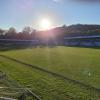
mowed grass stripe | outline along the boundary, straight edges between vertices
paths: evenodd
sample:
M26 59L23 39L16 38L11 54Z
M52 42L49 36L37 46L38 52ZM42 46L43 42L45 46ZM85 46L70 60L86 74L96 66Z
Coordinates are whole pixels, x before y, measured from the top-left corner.
M87 100L98 100L100 99L98 91L95 90L89 87L89 88L83 86L79 84L77 84L74 82L67 80L68 81L63 80L60 76L60 78L54 77L50 75L48 75L40 71L36 71L34 68L34 70L33 72L33 68L27 67L21 64L18 64L18 61L17 63L7 59L3 58L4 60L5 61L10 64L7 64L9 65L13 63L14 65L12 66L14 68L13 71L14 69L17 73L19 72L16 69L17 68L18 70L18 66L17 65L20 65L20 67L19 71L22 70L24 67L26 70L26 67L28 72L29 68L32 72L30 74L31 74L35 72L35 70L37 73L35 74L39 74L41 75L41 79L37 81L42 81L40 80L44 79L44 75L47 76L47 80L49 80L49 78L54 80L54 82L52 81L49 83L47 82L45 85L51 84L50 83L52 82L54 83L50 86L53 88L47 87L45 89L47 90L43 91L45 90L43 89L45 88L39 88L42 89L44 90L41 90L43 92L45 92L45 91L53 89L53 91L50 91L48 92L52 94L47 94L47 91L46 94L46 96L50 96L47 98L51 98L55 100L56 100L57 97L58 99L59 100L81 100L79 99L84 100L84 99ZM38 87L35 87L32 84L34 84L35 81L33 80L35 79L31 79L34 81L32 83L30 83L30 81L28 82L28 86L30 84L33 86L30 86L38 89ZM14 78L15 78L12 71L10 69L5 71L8 71L6 72L11 71L11 73L9 73L13 75L10 75ZM45 98L43 93L41 97L43 96L44 97L43 100L50 100ZM7 66L6 63L1 62L4 63L1 65ZM55 92L60 93L60 94L58 94L54 95ZM33 77L38 78L38 76L36 75ZM45 82L41 83L41 82L39 83L40 85L44 83ZM30 78L30 76L31 75L28 75L29 77L27 78L29 78L28 81ZM20 76L18 80L20 80L21 77ZM57 84L55 86L55 88L53 84ZM36 82L35 86L38 85ZM26 78L26 77L23 77L24 78L28 79ZM24 73L23 71L22 75ZM36 91L40 92L38 90ZM64 94L61 94L62 92ZM15 68L14 67L16 66L16 68ZM27 81L23 81L26 82L27 82ZM60 85L59 83L60 80ZM63 85L63 90L62 88ZM10 68L11 66L9 66ZM15 75L16 77L16 74ZM26 76L27 74L25 75ZM32 78L32 75L31 77ZM56 91L55 90L56 88Z

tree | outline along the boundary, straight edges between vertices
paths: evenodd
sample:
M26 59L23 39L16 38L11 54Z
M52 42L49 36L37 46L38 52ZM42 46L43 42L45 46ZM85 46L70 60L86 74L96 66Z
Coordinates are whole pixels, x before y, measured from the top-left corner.
M34 30L30 27L28 26L26 27L21 31L25 34L29 34Z
M17 33L15 28L13 27L9 28L9 29L6 33L7 36L15 36L16 34Z
M37 31L33 29L31 33L31 37L32 39L36 39L36 37Z
M0 29L0 36L3 35L3 34L5 31L6 30Z

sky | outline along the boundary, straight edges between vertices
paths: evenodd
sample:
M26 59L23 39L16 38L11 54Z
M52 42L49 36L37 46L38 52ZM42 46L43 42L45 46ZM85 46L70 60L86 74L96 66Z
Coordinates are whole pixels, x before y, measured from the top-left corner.
M40 28L40 24L42 19L46 18L52 22L52 27L55 27L60 26L66 24L66 25L79 24L100 24L100 4L99 0L0 0L0 28L7 29L11 27L14 27L19 31L25 27L25 26L29 26L34 28L35 29L39 30Z

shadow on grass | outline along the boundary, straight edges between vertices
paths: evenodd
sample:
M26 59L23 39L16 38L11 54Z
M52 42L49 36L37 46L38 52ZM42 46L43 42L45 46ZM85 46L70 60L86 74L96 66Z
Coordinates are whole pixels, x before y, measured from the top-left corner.
M33 47L25 46L0 46L0 51L6 51L13 50L24 49L31 48Z
M82 48L87 48L96 49L100 49L100 47L94 46L64 46L67 47L71 47Z
M11 44L7 43L9 44L0 44L0 51L4 51L15 50L21 49L34 48L45 48L46 47L53 48L57 47L57 45L51 45L41 44L38 45L26 44L17 45L19 44L15 45L17 44ZM61 45L58 45L58 47L59 46Z
M36 47L41 48L45 48L46 47L50 48L54 48L58 46L59 46L70 47L83 48L87 48L96 49L100 49L100 47L99 47L93 46L95 47L91 46L93 47L87 46L71 46L67 45L69 46L61 45L57 45L57 46L55 45L51 46L50 44L50 46L42 45L36 45L38 46L33 45L29 46L31 45L0 45L0 51L4 51L17 50L21 49L34 48L38 48Z

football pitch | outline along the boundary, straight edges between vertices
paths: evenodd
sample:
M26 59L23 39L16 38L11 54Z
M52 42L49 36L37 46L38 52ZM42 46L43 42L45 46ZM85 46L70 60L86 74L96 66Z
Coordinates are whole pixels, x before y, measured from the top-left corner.
M27 88L31 88L32 91L42 99L40 100L100 100L100 49L91 48L87 48L71 47L57 46L59 47L40 47L34 48L20 49L5 51L1 51L0 54L0 70L5 73L13 80L21 86Z

